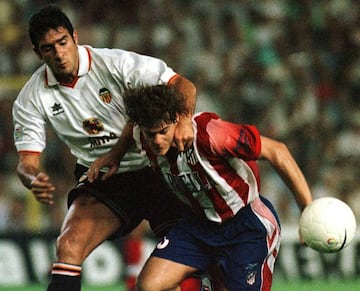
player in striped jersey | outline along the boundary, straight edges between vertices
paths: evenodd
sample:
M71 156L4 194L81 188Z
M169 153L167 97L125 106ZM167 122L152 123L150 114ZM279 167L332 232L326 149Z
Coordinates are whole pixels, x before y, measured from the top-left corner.
M76 291L81 289L81 266L86 257L103 241L117 235L124 236L134 229L143 219L148 219L155 235L161 235L179 218L179 211L184 206L168 194L164 182L153 174L149 166L149 161L144 152L135 148L132 138L132 127L127 126L122 96L126 88L149 84L163 84L177 89L187 96L190 113L194 109L196 88L190 81L176 73L162 61L158 59L118 49L100 49L78 44L78 36L67 16L58 8L50 6L42 9L31 17L29 24L29 32L35 54L45 62L31 77L23 87L13 105L14 138L19 157L17 172L24 186L31 190L39 202L52 205L56 189L47 173L41 167L41 154L46 145L46 126L51 125L61 140L66 144L77 159L75 174L79 184L69 192L68 201L69 208L56 244L56 261L53 265L51 281L47 290ZM101 179L93 180L87 178L88 167L99 157L108 152L114 146L119 150L122 161L115 174L105 181ZM177 135L178 147L182 149L192 142L191 114L182 119Z
M180 281L193 272L205 270L216 261L222 271L225 285L229 290L271 290L273 270L280 246L280 227L276 212L270 202L261 195L259 170L256 161L264 158L275 168L292 191L300 209L303 210L312 200L310 189L300 169L285 145L272 139L262 136L256 127L251 125L236 124L222 120L215 113L198 113L193 118L194 141L192 147L184 152L179 152L174 143L174 134L180 117L188 112L182 94L166 86L158 85L128 90L124 97L126 108L131 121L140 127L145 146L153 167L161 173L171 189L177 194L178 198L190 205L193 211L185 212L180 223L168 233L158 245L145 265L138 279L138 291L174 290Z

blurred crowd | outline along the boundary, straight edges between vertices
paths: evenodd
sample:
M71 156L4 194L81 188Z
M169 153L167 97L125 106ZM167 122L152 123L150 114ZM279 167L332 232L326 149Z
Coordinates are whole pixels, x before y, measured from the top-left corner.
M0 0L0 231L32 231L55 230L59 228L65 210L67 189L74 183L72 175L74 161L66 148L50 130L44 157L44 167L53 177L57 186L57 207L42 207L20 183L15 173L17 155L13 145L11 107L25 77L29 76L41 63L33 52L27 33L27 22L32 13L45 4L52 3L59 5L68 14L79 33L80 43L98 47L121 48L161 58L177 71L193 81L199 90L197 111L214 111L226 119L241 123L251 123L258 126L263 135L285 142L294 155L310 184L314 197L331 196L337 197L350 204L359 219L360 212L360 0L322 0L318 1L302 0L265 0L261 1L163 0L84 0L72 1ZM262 193L273 201L284 224L297 222L299 213L294 200L284 184L267 164L260 162L263 177Z

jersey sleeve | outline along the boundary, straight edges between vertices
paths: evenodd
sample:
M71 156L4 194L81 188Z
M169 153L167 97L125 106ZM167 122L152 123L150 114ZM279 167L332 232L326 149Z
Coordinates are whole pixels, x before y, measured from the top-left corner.
M31 101L31 95L27 95L31 93L28 93L26 88L23 88L13 105L12 112L13 117L14 133L14 143L16 148L18 152L22 152L26 151L33 152L41 152L44 150L46 142L46 135L45 126L46 122L39 111L36 107Z
M257 160L259 157L261 149L261 143L260 134L258 130L255 126L251 125L237 124L222 120L215 113L202 113L202 114L195 116L194 119L197 125L197 139L198 147L213 155L228 157L235 157L247 160Z

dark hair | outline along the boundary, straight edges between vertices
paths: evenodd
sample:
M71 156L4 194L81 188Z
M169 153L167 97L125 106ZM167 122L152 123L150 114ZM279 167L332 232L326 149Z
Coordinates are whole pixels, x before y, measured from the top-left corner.
M61 27L66 28L72 37L74 31L72 23L63 11L57 7L52 5L50 5L43 8L38 12L32 16L29 22L29 33L31 41L35 48L38 48L38 43L51 28L55 30Z
M176 121L176 114L182 115L186 115L190 112L187 108L184 95L173 87L165 85L156 85L154 86L145 86L126 90L124 94L124 101L127 113L131 121L147 128L150 128L164 121L168 123Z

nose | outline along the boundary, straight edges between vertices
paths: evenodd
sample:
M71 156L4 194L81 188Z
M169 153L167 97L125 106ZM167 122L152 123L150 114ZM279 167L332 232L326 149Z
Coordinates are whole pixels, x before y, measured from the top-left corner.
M57 59L61 59L63 55L63 50L61 46L57 45L55 45L55 49L54 50L55 54L55 58Z
M153 141L152 141L154 145L159 145L161 142L161 136L159 134L155 134L154 138L153 136Z

